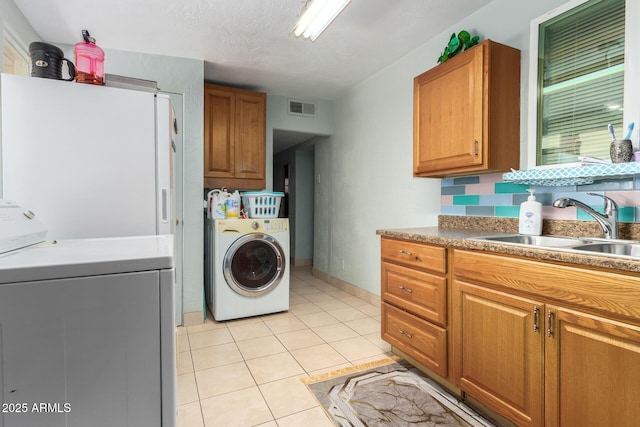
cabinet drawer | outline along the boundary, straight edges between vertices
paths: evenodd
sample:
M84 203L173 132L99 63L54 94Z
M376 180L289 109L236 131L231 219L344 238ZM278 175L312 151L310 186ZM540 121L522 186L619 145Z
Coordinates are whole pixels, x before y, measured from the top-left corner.
M383 238L381 240L381 252L382 258L403 264L411 267L415 267L440 273L444 273L446 270L445 254L447 253L445 248L406 241Z
M382 307L382 338L386 341L409 355L443 377L447 377L446 330L383 302Z
M442 326L446 326L447 315L446 310L446 278L385 262L382 262L382 299L386 301Z

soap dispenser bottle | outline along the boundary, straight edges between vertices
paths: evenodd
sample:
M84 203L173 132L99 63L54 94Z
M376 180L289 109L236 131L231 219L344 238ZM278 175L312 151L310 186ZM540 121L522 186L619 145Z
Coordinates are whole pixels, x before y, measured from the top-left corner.
M535 190L529 189L530 194L527 201L521 204L519 218L519 234L536 235L540 235L542 230L542 204L536 200L534 194Z

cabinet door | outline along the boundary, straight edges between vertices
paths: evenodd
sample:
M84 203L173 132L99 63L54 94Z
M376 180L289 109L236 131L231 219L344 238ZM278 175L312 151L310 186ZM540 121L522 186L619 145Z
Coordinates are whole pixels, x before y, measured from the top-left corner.
M483 161L483 60L484 46L477 46L470 51L415 78L414 83L414 175L428 172L453 170L469 166L481 165Z
M235 124L236 104L235 93L205 86L204 119L204 174L205 178L235 178L235 136L236 128Z
M541 329L541 316L543 305L535 301L467 283L456 281L455 286L459 300L459 308L462 318L460 328L460 351L459 386L475 398L492 408L521 426L537 426L543 423L543 350L544 336Z
M265 97L263 93L250 94L242 93L236 95L236 112L235 133L236 137L235 150L235 177L245 179L265 179L266 147L266 132Z
M638 425L640 418L640 406L637 401L640 394L640 328L627 324L561 308L547 307L552 314L551 335L546 339L545 348L546 376L547 380L545 393L547 426L573 427L604 426L629 427Z
M468 50L422 74L414 79L414 176L430 177L463 175L475 172L504 171L519 165L520 105L520 50L488 40Z

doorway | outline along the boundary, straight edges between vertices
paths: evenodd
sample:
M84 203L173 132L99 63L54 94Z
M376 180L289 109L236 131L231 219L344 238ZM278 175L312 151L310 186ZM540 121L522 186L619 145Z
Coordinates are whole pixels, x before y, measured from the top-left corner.
M303 140L284 147L282 141L288 139L294 139L289 131L274 131L273 178L273 191L279 191L285 194L281 207L281 216L289 218L291 266L313 265L314 239L314 196L315 192L314 179L315 149L313 139L318 135L310 134L293 133L295 137Z

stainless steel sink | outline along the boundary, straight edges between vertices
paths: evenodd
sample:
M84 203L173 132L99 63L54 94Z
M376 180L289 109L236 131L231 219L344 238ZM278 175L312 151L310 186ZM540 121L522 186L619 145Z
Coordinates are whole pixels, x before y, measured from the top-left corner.
M624 243L605 243L602 242L598 243L594 243L576 246L574 248L575 250L592 252L606 254L611 254L621 256L627 256L640 258L640 244Z
M549 249L579 253L589 253L593 255L597 254L616 257L626 257L640 260L640 241L633 241L615 240L599 238L580 238L557 236L538 236L515 234L502 234L479 237L469 238L471 240L521 246L524 247L534 247L542 249Z
M578 245L583 245L590 242L587 240L569 237L547 236L539 236L515 234L509 234L507 235L498 235L475 238L473 240L489 241L494 242L531 246L546 247L570 247Z

